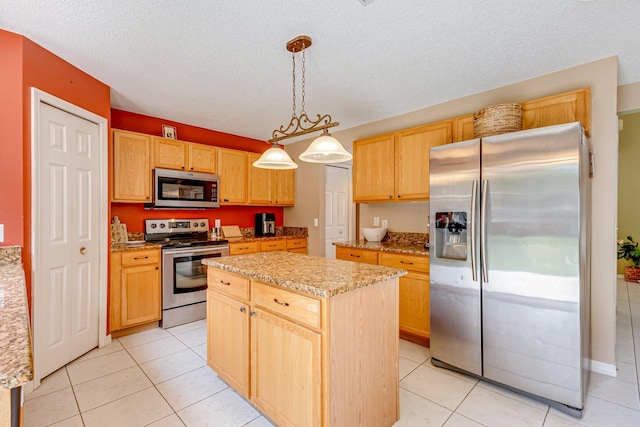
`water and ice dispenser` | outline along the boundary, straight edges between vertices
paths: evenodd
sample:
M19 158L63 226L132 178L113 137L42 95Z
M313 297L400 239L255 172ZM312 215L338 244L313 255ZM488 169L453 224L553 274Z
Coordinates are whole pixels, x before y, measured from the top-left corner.
M437 257L445 259L458 260L466 261L467 257L468 225L466 212L436 212L435 221L435 227L430 227L433 233L435 228L435 248L432 247L435 251Z

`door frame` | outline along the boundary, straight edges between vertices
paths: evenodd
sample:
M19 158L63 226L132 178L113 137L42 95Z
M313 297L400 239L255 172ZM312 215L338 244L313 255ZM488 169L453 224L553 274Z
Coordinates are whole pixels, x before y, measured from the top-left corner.
M100 228L98 235L100 251L98 255L99 277L99 309L98 342L99 348L108 345L111 341L111 335L107 333L107 315L108 237L109 233L108 220L108 119L93 113L32 86L31 91L31 227L31 246L32 268L31 274L32 294L32 315L34 376L33 385L38 388L41 379L38 368L40 357L45 356L39 354L37 346L40 330L37 326L39 321L38 310L40 306L38 299L38 277L41 267L40 259L37 252L39 238L36 230L37 218L40 212L38 200L39 190L38 185L40 172L38 168L40 155L38 147L40 138L40 104L44 103L91 122L96 123L99 127L99 154L100 158L99 183L100 193L98 197L100 207L98 211L98 221Z

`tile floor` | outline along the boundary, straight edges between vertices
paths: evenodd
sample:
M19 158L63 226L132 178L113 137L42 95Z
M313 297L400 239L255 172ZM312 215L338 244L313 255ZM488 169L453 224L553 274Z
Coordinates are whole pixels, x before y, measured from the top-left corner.
M25 397L25 426L155 426L159 427L180 426L269 426L273 425L223 382L205 363L206 347L205 321L200 321L166 330L156 329L114 340L110 346L90 352L44 379L40 387ZM640 426L640 401L638 383L640 370L640 285L618 281L617 334L617 379L592 372L584 416L580 420L567 416L539 402L473 378L431 366L429 350L406 341L400 343L400 393L401 419L395 426L437 426L456 427L489 426L543 426L547 427L590 426Z

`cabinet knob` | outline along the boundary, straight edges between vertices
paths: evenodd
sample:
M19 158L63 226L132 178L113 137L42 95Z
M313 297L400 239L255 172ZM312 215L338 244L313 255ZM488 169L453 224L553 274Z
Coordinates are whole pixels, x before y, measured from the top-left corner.
M244 307L240 307L240 312L245 312L246 310L246 308Z
M389 199L393 199L393 195L389 195Z
M150 200L150 197L148 196L146 196L146 200Z
M186 168L183 166L181 166L181 169L183 170Z
M250 316L254 316L256 314L255 311L251 311L249 312Z
M400 198L402 197L399 193L397 197Z
M192 168L191 166L190 170L194 170L193 166Z

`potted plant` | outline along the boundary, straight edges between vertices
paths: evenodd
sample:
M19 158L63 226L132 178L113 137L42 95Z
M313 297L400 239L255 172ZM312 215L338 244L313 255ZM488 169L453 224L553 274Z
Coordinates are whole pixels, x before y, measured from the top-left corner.
M634 241L631 236L627 236L627 241L619 240L617 243L617 259L624 259L632 262L632 266L627 266L625 269L624 280L631 282L640 282L640 252L639 243Z

